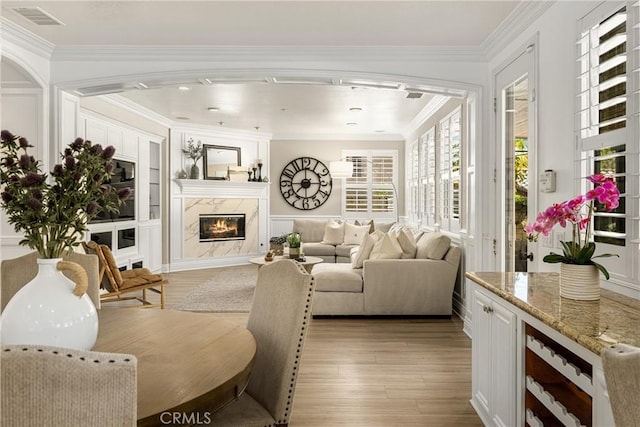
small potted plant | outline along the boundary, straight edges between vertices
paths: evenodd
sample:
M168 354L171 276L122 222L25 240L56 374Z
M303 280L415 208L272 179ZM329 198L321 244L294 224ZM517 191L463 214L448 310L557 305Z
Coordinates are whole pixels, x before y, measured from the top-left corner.
M199 179L199 169L197 165L198 160L203 156L203 150L201 141L199 141L194 145L194 141L191 137L187 142L187 148L182 149L182 152L193 161L193 163L190 172L190 179Z
M293 259L299 257L300 253L301 243L302 243L300 234L296 232L288 233L286 240L289 247L289 257Z

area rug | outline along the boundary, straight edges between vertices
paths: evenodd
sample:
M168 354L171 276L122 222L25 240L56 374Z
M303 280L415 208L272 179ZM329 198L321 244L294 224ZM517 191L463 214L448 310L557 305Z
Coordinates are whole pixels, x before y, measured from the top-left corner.
M244 266L225 267L214 269L210 279L187 294L176 304L168 305L168 308L185 311L202 312L249 312L250 310L257 277L257 269L255 265L242 265Z

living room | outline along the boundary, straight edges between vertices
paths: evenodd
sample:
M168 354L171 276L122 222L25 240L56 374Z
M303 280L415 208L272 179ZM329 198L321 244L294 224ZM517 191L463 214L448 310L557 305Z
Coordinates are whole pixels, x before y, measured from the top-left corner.
M243 264L269 250L269 238L291 232L295 218L385 222L396 222L447 235L463 254L451 304L463 333L472 336L472 283L463 273L520 271L557 272L559 268L542 260L570 236L560 231L516 250L516 232L507 227L517 203L510 195L507 159L522 154L504 145L509 110L524 114L514 131L527 140L529 161L528 219L551 204L572 198L582 187L594 150L626 144L626 169L615 172L626 177L626 211L616 213L624 225L601 224L603 237L612 238L601 250L619 255L602 261L611 276L601 281L602 288L636 299L640 290L638 247L640 222L638 162L634 160L639 148L638 49L629 49L625 132L595 140L584 138L581 75L575 65L582 57L576 47L583 29L593 26L597 2L467 2L458 28L452 29L448 2L409 2L394 9L384 2L371 2L370 20L380 25L386 12L395 30L363 39L346 30L351 25L364 25L359 34L374 33L353 16L367 15L362 2L336 2L348 20L333 22L324 2L273 2L249 3L194 2L194 10L215 16L218 32L204 43L178 23L158 31L123 40L120 32L92 33L91 22L110 11L79 1L72 5L31 2L66 23L68 31L85 31L86 39L72 37L61 28L39 27L12 10L25 2L2 2L2 127L24 135L35 145L35 156L51 166L65 146L79 136L106 145L116 145L117 159L136 165L136 219L93 224L89 233L113 241L117 262L127 269L140 263L154 272L170 274ZM205 111L221 105L193 97L198 91L229 87L265 91L253 103L268 106L267 95L295 86L299 104L327 87L339 96L356 91L396 95L395 108L412 108L413 117L385 133L379 116L366 128L344 124L364 119L376 105L372 100L362 112L348 111L364 104L340 105L342 132L323 131L321 122L306 126L309 132L281 131L248 116L234 123L224 111ZM351 157L390 156L392 178L382 186L393 194L392 202L375 213L370 203L364 211L347 209L348 179L333 179L331 192L319 207L306 210L291 204L281 191L281 175L288 164L299 157L313 158L325 164ZM239 200L247 204L240 209L247 218L247 238L242 241L198 241L198 226L199 206L215 204L227 215L233 207L218 200ZM457 118L460 158L451 188L443 189L441 176L431 175L424 159L430 139L440 147L445 122ZM193 162L183 152L190 142L239 151L234 179L206 179L206 163L200 158L197 179L188 179ZM29 251L18 245L20 237L2 218L0 259L14 258ZM638 2L621 3L628 8L629 45L638 45ZM204 24L171 2L163 2L158 16L180 16L180 21ZM142 19L136 7L120 5L121 18L129 23ZM248 18L233 38L223 16ZM508 105L509 93L502 89L511 87L529 106ZM295 19L324 30L324 37L292 25ZM548 170L555 179L553 190L543 187L539 177ZM247 180L249 171L261 158L260 182ZM282 117L297 112L287 104L273 104ZM82 12L87 13L80 29L72 25ZM604 9L614 10L619 3L606 1ZM316 23L304 10L318 10ZM251 27L266 38L249 37ZM526 93L519 85L526 74ZM193 100L174 105L179 97ZM422 99L405 99L408 93Z

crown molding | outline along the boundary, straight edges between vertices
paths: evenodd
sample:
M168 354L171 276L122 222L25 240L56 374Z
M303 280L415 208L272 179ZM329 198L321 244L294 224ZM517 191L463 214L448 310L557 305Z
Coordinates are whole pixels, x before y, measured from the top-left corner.
M66 45L56 47L51 60L56 61L158 61L221 62L268 60L281 60L312 61L335 60L390 61L411 61L484 62L485 58L479 47L467 46L455 46L449 47L433 46L172 46L168 45L162 46L133 45L129 46L115 45Z
M276 140L280 142L289 142L294 143L302 141L309 142L316 142L323 143L327 141L404 141L404 137L400 134L394 133L384 134L386 133L348 134L329 134L284 133L279 134L274 134L272 140Z
M220 126L208 125L194 123L194 124L173 121L171 127L171 133L177 133L200 134L203 136L213 136L230 139L239 139L243 140L250 139L255 139L261 141L272 139L272 133L229 128L220 128Z
M4 17L0 17L0 37L3 43L6 41L14 44L31 52L48 60L51 60L55 46L54 44L20 26Z
M96 97L114 106L121 108L146 119L166 127L170 128L174 122L170 119L136 103L123 96L116 94L111 94L107 95L101 95Z
M480 46L480 50L484 58L488 61L492 59L528 28L554 4L557 0L549 0L547 1L522 1L514 9L497 27L485 40Z

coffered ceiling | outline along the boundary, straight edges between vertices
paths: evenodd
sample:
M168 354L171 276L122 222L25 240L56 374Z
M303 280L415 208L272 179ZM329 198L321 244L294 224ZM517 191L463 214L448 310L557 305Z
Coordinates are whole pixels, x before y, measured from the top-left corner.
M343 1L131 1L2 1L2 17L55 44L53 58L57 49L70 49L91 46L200 46L339 47L410 47L479 48L521 1L365 1L361 0ZM189 90L180 90L173 84L162 87L139 88L119 94L172 120L216 125L249 130L259 129L277 135L308 134L400 134L434 97L429 94L407 99L408 92L402 84L394 89L367 88L342 82L327 84L296 82L280 83L270 75L264 82L188 84ZM41 19L59 21L61 25L39 25L26 18L34 13Z

